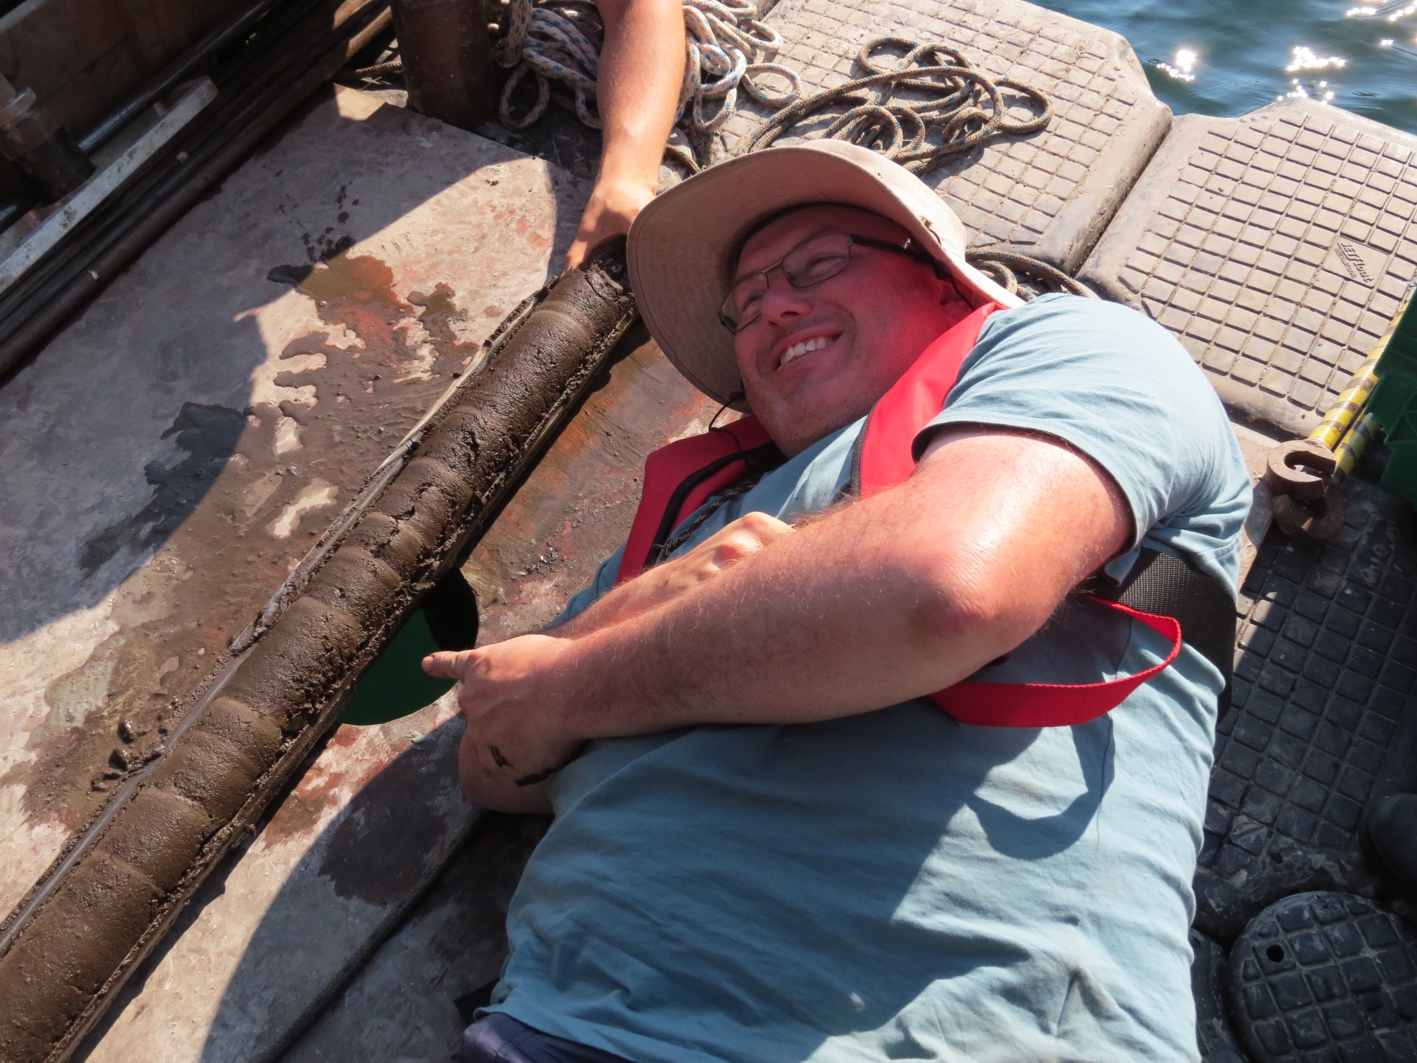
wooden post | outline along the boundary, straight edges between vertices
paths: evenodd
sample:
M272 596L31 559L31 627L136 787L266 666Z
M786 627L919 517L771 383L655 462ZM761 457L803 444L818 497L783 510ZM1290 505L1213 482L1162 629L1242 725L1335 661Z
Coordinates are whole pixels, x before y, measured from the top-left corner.
M498 89L493 77L493 62L484 0L393 0L392 9L411 109L469 131L495 116Z

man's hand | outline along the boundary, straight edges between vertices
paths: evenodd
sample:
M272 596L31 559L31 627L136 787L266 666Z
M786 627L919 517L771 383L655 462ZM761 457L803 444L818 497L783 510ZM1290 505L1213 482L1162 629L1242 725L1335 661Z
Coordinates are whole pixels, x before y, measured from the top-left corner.
M579 268L597 247L618 236L626 235L637 214L656 194L656 188L631 179L606 179L603 174L593 190L584 212L575 238L566 255L565 266L568 271Z
M584 742L565 733L553 708L565 699L556 688L558 658L569 644L567 640L532 634L471 651L433 653L423 661L424 670L431 675L460 681L457 699L467 725L459 750L459 776L464 794L472 804L501 811L537 811L545 809L544 782L577 753Z
M508 812L548 811L545 780L577 754L584 742L557 725L557 707L575 694L560 687L558 668L568 638L611 625L673 601L792 531L792 527L764 513L750 513L726 526L685 555L657 566L606 596L579 617L558 629L556 638L529 634L478 650L434 653L422 663L428 674L461 681L457 700L468 724L459 751L459 777L465 797L477 806Z

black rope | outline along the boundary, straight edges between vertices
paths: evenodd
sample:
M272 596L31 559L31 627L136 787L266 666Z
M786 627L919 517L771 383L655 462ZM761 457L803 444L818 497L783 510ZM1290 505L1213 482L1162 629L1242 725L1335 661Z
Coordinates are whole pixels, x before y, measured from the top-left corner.
M1011 293L1026 299L1045 292L1062 292L1093 299L1099 298L1094 292L1061 270L1038 259L1013 252L987 250L967 253L967 261L994 280ZM1027 286L1019 284L1020 276L1029 281Z
M791 103L769 118L745 140L738 154L764 149L799 123L834 105L847 104L851 107L831 124L822 136L846 140L877 151L916 174L923 174L943 164L950 156L973 149L988 140L1001 135L1024 135L1044 129L1053 117L1052 100L1039 89L1011 78L991 78L975 67L960 51L943 44L918 44L907 39L887 36L865 43L856 61L867 75ZM1039 111L1023 121L1010 121L1002 90L1007 88L1025 97ZM907 53L888 68L873 54L887 48L905 48ZM925 99L903 100L895 96L904 91L925 95Z
M734 485L714 495L684 527L661 547L655 564L661 563L695 534L709 518L730 501L747 493L757 485L767 470L754 474Z

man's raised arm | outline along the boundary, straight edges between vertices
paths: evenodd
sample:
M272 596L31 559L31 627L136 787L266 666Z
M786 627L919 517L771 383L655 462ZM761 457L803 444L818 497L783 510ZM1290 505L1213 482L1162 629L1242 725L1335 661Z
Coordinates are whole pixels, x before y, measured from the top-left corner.
M566 255L566 269L576 269L599 244L627 232L635 216L656 193L660 164L677 108L685 61L685 32L680 0L596 0L606 30L597 83L597 106L603 125L600 169L574 241Z
M870 711L949 687L1024 641L1042 625L1071 588L1126 547L1133 521L1119 487L1094 463L1056 441L1007 430L956 428L937 435L913 476L897 487L809 523L656 607L571 639L531 635L467 653L434 655L431 672L464 680L459 697L469 724L464 744L464 783L472 763L497 784L544 775L565 763L587 739L635 735L701 724L805 723Z

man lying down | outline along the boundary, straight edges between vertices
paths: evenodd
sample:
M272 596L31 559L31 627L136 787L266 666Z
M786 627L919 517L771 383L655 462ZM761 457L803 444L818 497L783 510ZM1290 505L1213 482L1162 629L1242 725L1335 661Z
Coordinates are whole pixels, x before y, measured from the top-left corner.
M1147 567L1232 602L1249 481L1221 405L1184 350L1160 327L1122 306L1058 294L1021 304L964 262L963 227L930 188L882 156L836 141L749 154L703 172L649 203L629 234L630 273L646 324L668 358L703 392L751 416L658 451L646 464L644 498L629 538L552 630L424 662L433 674L462 679L461 783L470 801L503 811L555 811L555 820L529 862L507 917L512 951L489 1006L468 1030L457 1059L519 1063L799 1063L803 1061L1198 1060L1186 941L1222 671L1169 618L1128 607L1117 586Z

